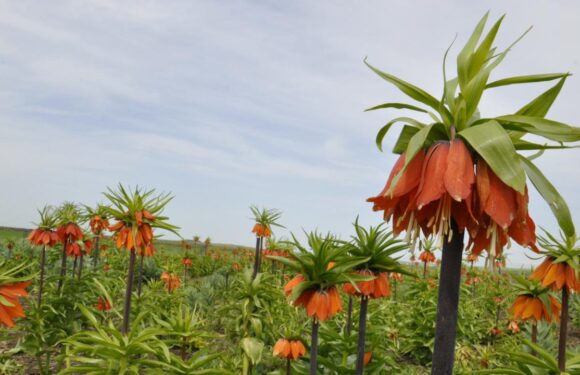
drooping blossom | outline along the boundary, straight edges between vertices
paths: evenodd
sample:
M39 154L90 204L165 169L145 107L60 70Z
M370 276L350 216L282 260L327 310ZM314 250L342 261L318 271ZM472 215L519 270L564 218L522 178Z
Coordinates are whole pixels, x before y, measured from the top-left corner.
M333 287L322 289L317 288L313 289L308 289L302 292L299 297L294 300L293 305L296 306L303 306L306 310L308 316L316 318L323 321L332 317L338 312L342 310L342 301L339 295L338 290L334 285ZM288 296L292 293L293 289L305 280L302 275L298 275L285 285L284 290L285 294Z
M361 296L363 295L373 299L386 297L390 295L390 288L386 272L379 273L375 273L369 270L357 271L357 275L374 277L372 280L356 282L356 288L350 283L345 283L343 286L343 291L348 294L356 296Z
M561 307L560 303L551 295L548 296L550 307L546 306L540 298L532 295L519 295L512 306L513 318L525 321L526 320L531 319L537 322L541 320L548 322L559 321L559 314Z
M531 279L540 281L543 287L547 287L556 290L560 290L565 287L569 292L574 291L580 291L580 278L577 277L577 271L565 262L557 263L555 258L548 256L534 271L529 277Z
M276 343L273 348L273 355L283 358L291 360L295 360L300 358L305 355L306 349L304 345L301 340L299 340L280 338Z

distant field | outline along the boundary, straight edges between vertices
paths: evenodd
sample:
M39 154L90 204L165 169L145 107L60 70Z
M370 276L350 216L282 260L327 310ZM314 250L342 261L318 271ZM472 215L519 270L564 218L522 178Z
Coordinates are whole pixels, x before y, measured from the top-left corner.
M14 241L18 241L26 238L31 229L20 228L4 227L0 227L0 247L3 247L4 243L10 240ZM176 251L181 250L181 241L175 240L160 239L156 241L156 247L162 251ZM232 244L213 243L209 246L213 250L230 250L242 248L253 249L249 247L240 245ZM193 241L189 239L185 241L193 247ZM198 243L197 247L199 251L203 246L203 243Z
M16 241L23 238L27 238L26 237L30 231L29 229L16 228L4 227L0 227L0 241L6 241L11 240Z

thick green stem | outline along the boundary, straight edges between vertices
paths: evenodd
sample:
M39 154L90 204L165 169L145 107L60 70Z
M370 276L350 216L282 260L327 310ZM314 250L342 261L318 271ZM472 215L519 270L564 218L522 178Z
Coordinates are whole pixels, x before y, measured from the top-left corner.
M567 331L569 316L569 292L566 286L562 290L561 307L560 330L559 336L558 359L558 365L561 372L565 372L566 368L566 351L567 335Z
M461 270L463 246L463 232L459 232L457 225L454 220L451 220L451 236L445 236L442 252L442 256L437 311L437 318L434 347L432 370L431 375L451 375L453 372L455 349L457 322Z
M62 252L61 265L60 276L58 285L57 289L59 292L62 288L65 276L66 276L66 272L67 258L66 250L68 242L68 237L64 240Z
M365 343L366 337L366 323L367 313L369 298L365 295L361 296L361 301L359 319L358 345L358 353L356 363L356 375L362 375L364 368Z
M98 260L100 253L100 235L96 235L94 238L94 243L95 243L94 247L93 264L93 270L96 271L97 269L98 264Z
M311 341L310 358L310 375L317 375L317 362L318 342L319 321L313 318L312 323Z
M133 283L135 267L136 254L135 250L129 250L130 252L129 267L127 279L127 285L124 304L123 322L122 329L122 333L126 335L129 331L131 302Z
M78 262L78 258L76 255L74 259L73 267L71 275L74 279L74 277L76 274L76 270Z
M41 306L43 290L44 282L45 271L46 255L46 246L43 246L41 252L40 273L39 288L37 300L37 303L39 307Z
M349 295L348 304L347 318L345 330L346 331L346 335L349 336L351 335L352 327L352 321L353 303L353 299L351 295Z
M142 288L143 272L144 258L144 254L142 253L140 257L139 269L138 280L138 292L137 290L138 296L141 296Z
M260 271L261 259L261 253L262 241L261 237L257 237L256 240L255 260L254 265L252 276L252 280L254 280L259 272Z
M291 375L291 362L289 358L288 358L286 362L286 375Z
M78 278L79 282L81 279L83 268L83 261L84 257L82 253L81 252L79 264Z

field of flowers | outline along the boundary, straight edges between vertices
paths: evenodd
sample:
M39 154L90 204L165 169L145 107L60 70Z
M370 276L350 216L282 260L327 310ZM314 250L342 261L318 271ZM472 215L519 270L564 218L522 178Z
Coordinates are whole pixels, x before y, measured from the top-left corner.
M307 231L303 237L276 238L284 222L281 210L250 206L255 221L249 229L256 237L255 248L216 246L198 236L186 238L164 213L174 197L154 190L121 185L106 188L97 207L69 202L41 208L33 231L2 232L0 267L0 374L399 374L580 374L580 244L570 210L562 197L533 161L547 151L577 147L580 129L546 118L569 74L559 73L509 77L491 81L489 76L521 38L502 51L493 45L503 16L484 34L488 15L484 15L457 57L457 77L447 78L446 51L443 61L443 93L440 100L422 89L364 62L373 72L413 100L413 104L389 102L368 109L402 109L427 115L433 122L406 117L391 119L376 135L377 148L395 124L403 123L393 151L398 157L381 192L367 200L384 220L380 225L364 226L354 217L350 235ZM553 81L557 83L511 115L484 117L477 108L484 93L502 86ZM528 209L528 182L548 204L560 228L552 233L538 229ZM521 251L541 262L532 269L505 269L510 251ZM158 237L167 233L183 240L171 242ZM483 267L473 265L482 258ZM401 262L410 253L410 262Z
M0 374L96 373L245 374L308 373L313 351L312 323L316 321L317 359L321 374L355 374L360 333L364 332L362 363L366 374L428 374L433 352L440 264L439 253L430 241L422 242L412 263L399 264L396 260L409 246L393 238L385 227L366 229L354 224L352 238L343 240L312 232L308 244L274 239L273 232L280 214L273 210L255 210L258 249L213 246L210 240L159 241L157 250L137 256L132 279L127 280L132 255L122 247L118 233L112 238L107 228L115 229L105 212L66 204L57 209L43 210L40 243L34 243L34 233L3 230L1 248L3 258L0 289L2 316ZM559 304L549 290L528 279L529 271L504 269L504 258L497 258L484 268L472 266L477 257L467 256L462 264L456 356L456 373L468 374L479 370L536 366L554 374L559 331ZM575 293L570 301L569 356L578 364L580 335L580 301ZM305 282L297 273L302 266L303 274L326 283L326 291L316 302L292 290ZM50 233L79 224L78 238L69 239L65 268L62 274L62 235L51 242ZM127 316L127 285L133 284L130 310ZM545 297L554 302L542 308Z

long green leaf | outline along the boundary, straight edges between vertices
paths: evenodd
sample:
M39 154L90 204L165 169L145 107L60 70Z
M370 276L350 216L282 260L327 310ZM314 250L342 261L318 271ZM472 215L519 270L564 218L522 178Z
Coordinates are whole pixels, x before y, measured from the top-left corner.
M462 90L464 89L469 81L469 65L471 57L483 32L487 19L489 15L489 12L487 12L481 19L476 26L470 37L465 45L458 55L457 59L457 63L458 77L459 84Z
M401 109L406 109L424 113L428 113L428 111L416 106L411 105L403 103L385 103L380 105L379 105L366 109L365 108L365 112L380 109L392 108Z
M536 189L548 204L557 220L560 227L567 236L573 236L575 233L575 228L568 206L563 198L556 189L537 167L529 160L527 158L520 155L520 161L528 177Z
M532 116L544 118L547 114L552 105L559 94L565 82L567 75L560 79L558 83L534 99L516 112L517 115Z
M468 70L469 78L473 77L484 65L487 59L500 26L505 16L506 15L502 15L496 22L492 27L477 49L473 54L470 59Z
M405 117L399 117L390 121L381 128L377 134L376 139L376 144L379 150L382 152L382 143L385 136L392 126L393 125L399 122L404 122L419 129L424 127L425 125L411 118Z
M504 115L496 118L506 129L530 133L558 142L576 142L580 141L580 128L571 126L563 123L538 117L515 115Z
M412 126L405 125L400 133L398 138L392 151L393 153L397 154L401 154L406 151L406 149L410 140L420 129Z
M442 112L439 112L440 108L439 101L434 97L422 89L394 76L381 71L368 63L365 58L364 62L369 68L386 81L391 83L408 96L417 101L427 105L437 111L441 115L443 119L450 122L451 120L451 115L445 107L442 108Z
M541 74L533 75L517 76L506 78L491 82L486 85L486 89L491 88L506 86L516 84L521 84L541 82L554 80L562 78L571 75L568 73L550 73L548 74Z
M495 120L491 120L483 124L466 128L457 134L465 139L486 162L497 176L506 184L516 190L522 193L524 192L526 182L525 173L519 161L518 155L507 132Z

